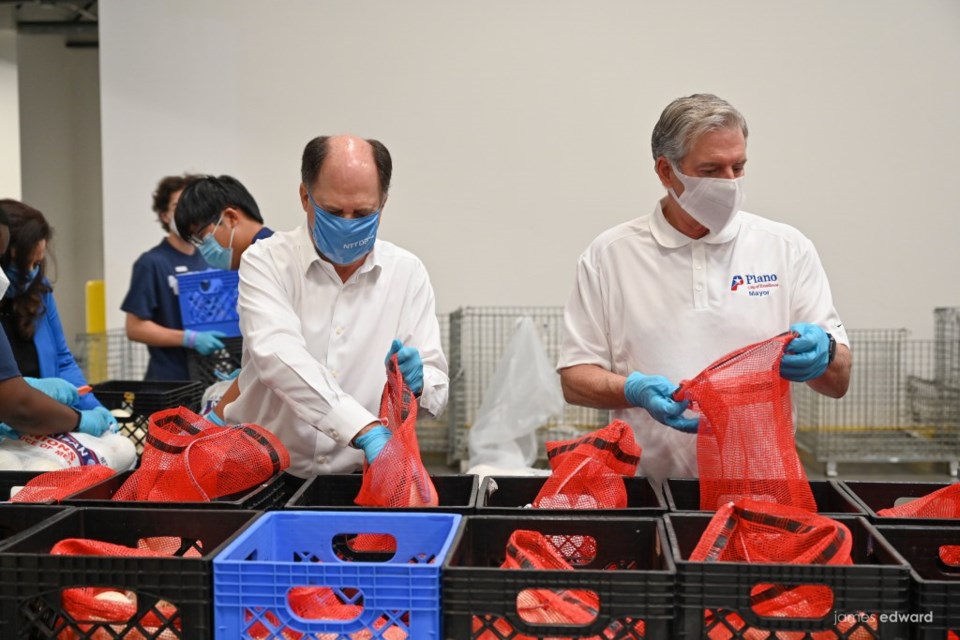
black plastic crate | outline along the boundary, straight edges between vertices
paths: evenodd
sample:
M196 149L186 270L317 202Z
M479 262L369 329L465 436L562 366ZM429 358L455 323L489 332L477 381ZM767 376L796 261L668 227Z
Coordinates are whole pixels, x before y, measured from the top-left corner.
M952 527L909 526L895 525L877 525L876 530L910 563L913 588L913 606L911 611L916 617L913 623L914 633L912 637L916 640L945 640L948 630L960 636L960 572L960 567L947 566L939 557L940 545L960 546L960 526Z
M80 507L135 508L191 509L189 508L268 510L282 507L296 490L303 484L303 480L285 473L280 473L256 486L233 495L223 497L207 502L164 502L118 501L112 498L134 471L127 471L107 479L64 500L64 504Z
M809 483L820 514L825 515L866 515L866 511L843 490L835 480L814 480ZM670 512L690 512L710 513L714 511L700 510L700 480L693 478L667 479L662 483L664 499Z
M354 501L362 486L362 474L333 474L313 477L305 482L286 504L285 509L297 509L345 511L359 510L372 511L414 511L470 514L474 512L478 488L478 477L474 475L430 475L437 492L439 507L424 507L396 508L359 506Z
M134 441L138 456L142 452L148 429L150 415L158 411L183 406L193 411L198 410L204 388L201 383L194 381L139 381L111 380L93 385L93 391L101 403L108 409L122 409L131 413L130 418L120 420L120 433Z
M626 640L670 638L674 615L675 569L668 549L663 522L655 518L608 518L568 512L564 517L535 515L511 516L469 516L464 518L450 554L443 566L444 637L451 640L474 638L552 638ZM533 530L577 544L596 540L596 554L577 563L574 570L502 569L507 541L514 530ZM527 589L594 591L600 600L596 618L588 625L544 625L524 622L517 610L517 599Z
M914 518L899 518L879 516L878 511L896 506L904 498L909 499L923 497L953 483L947 482L895 482L873 481L839 481L839 485L862 507L871 521L877 524L890 525L895 524L912 525L923 524L941 526L960 526L960 519Z
M205 640L212 637L212 560L220 548L257 516L257 512L243 511L78 508L68 510L10 544L0 547L0 638L175 638L183 640ZM62 603L62 589L87 586L114 588L136 592L138 609L129 622L78 622L67 613ZM74 556L50 555L49 551L57 542L69 538L84 538L137 547L139 539L174 536L182 544L176 556L164 557ZM147 614L156 614L161 621L157 626L141 624ZM171 616L168 606L159 601L175 606L177 612Z
M853 537L851 555L854 565L809 565L774 563L692 562L688 560L714 515L705 513L671 513L664 517L677 572L678 638L696 639L712 637L735 638L777 638L777 632L804 632L796 638L877 638L882 640L907 638L909 629L908 622L883 616L908 612L910 605L910 577L907 563L865 518L857 516L837 516L833 518L848 527ZM832 591L833 601L831 609L820 619L759 617L751 608L751 589L761 584L775 584L791 586L809 585L826 586ZM729 617L734 612L748 625L741 629L732 624ZM837 625L841 615L852 624L848 629ZM865 622L861 614L876 614L872 624ZM708 624L705 616L708 610L714 613Z
M224 375L230 374L241 367L242 347L242 337L220 338L224 344L224 348L205 356L194 350L188 351L188 369L191 380L198 381L203 385L204 389L219 380L215 373L219 372Z
M32 529L44 523L49 519L68 511L72 507L47 505L25 504L11 504L5 503L0 505L0 548L14 542L24 535L28 535Z
M575 513L614 517L636 516L647 517L659 516L667 511L666 503L647 478L623 476L627 494L627 507L623 509L536 509L526 506L531 504L547 480L548 476L487 476L481 484L477 505L477 515L516 515L534 513L542 515L558 515Z

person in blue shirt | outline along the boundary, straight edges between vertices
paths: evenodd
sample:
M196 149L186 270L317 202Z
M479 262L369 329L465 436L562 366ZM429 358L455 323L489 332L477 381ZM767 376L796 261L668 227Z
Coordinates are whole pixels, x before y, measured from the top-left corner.
M5 332L0 331L0 438L18 438L20 433L36 435L49 435L76 430L98 436L109 430L115 430L116 421L106 408L98 406L91 409L79 410L71 406L79 402L79 394L74 384L58 378L39 379L22 377ZM0 255L7 254L10 238L10 221L4 209L0 207ZM0 298L5 298L11 283L5 270L0 270Z
M193 243L204 256L211 267L238 271L242 254L255 242L273 235L273 231L265 226L256 201L240 181L229 175L201 177L186 187L181 196L174 215L179 233ZM221 409L238 396L238 386L235 380L217 405ZM207 416L218 424L222 423L221 416L212 410ZM232 378L239 374L239 370L234 370Z
M126 313L126 330L128 338L147 345L150 357L145 380L185 381L190 379L187 355L191 348L206 356L223 347L221 332L184 330L181 319L176 276L187 272L207 270L209 266L197 248L179 235L174 224L174 213L182 192L197 176L167 176L162 179L153 195L153 208L163 229L167 234L160 244L141 255L134 265L129 290L121 306Z
M34 378L62 378L77 388L86 386L87 382L66 341L50 281L46 278L48 245L53 235L53 230L41 212L19 201L4 198L0 203L0 207L9 223L10 240L8 248L0 257L0 263L10 285L0 304L0 320L21 374ZM92 393L79 397L76 408L87 409L102 406Z
M199 177L182 191L175 213L177 229L181 236L191 241L198 249L212 268L228 270L238 270L242 255L250 245L261 239L272 236L274 232L265 226L256 201L240 181L229 175Z

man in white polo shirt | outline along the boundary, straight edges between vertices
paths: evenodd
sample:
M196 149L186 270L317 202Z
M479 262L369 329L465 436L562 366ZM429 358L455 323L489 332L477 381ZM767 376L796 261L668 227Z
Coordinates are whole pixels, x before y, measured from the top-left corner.
M791 329L801 334L789 344L779 373L786 379L805 382L821 394L841 398L848 388L851 363L848 339L832 301L829 284L812 242L795 229L741 210L747 131L746 119L727 102L713 95L699 94L675 100L665 108L652 134L652 148L656 174L668 192L651 213L609 229L594 240L579 259L576 282L565 311L565 331L558 368L567 402L614 410L614 416L631 424L642 449L640 472L658 483L664 478L697 476L696 445L697 416L671 398L680 380L692 378L713 361L731 351Z
M437 416L445 406L448 390L447 365L442 351L433 290L423 263L410 252L376 237L392 174L391 155L381 142L349 136L317 137L307 144L302 155L300 197L306 224L255 243L241 257L238 309L244 343L238 398L225 406L227 423L253 422L273 431L290 451L290 473L300 477L333 473L348 473L360 467L364 456L372 462L391 435L378 421L381 394L386 380L385 358L397 354L400 369L422 408Z

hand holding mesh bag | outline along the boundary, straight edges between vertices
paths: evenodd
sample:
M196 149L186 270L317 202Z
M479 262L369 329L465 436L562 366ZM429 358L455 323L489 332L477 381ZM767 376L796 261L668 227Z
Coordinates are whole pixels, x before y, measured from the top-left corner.
M780 376L780 363L785 347L795 336L788 333L743 348L717 360L692 380L684 381L676 394L677 399L690 399L691 406L701 414L697 445L701 501L701 509L713 511L721 505L744 497L798 507L814 513L817 508L805 472L796 450L789 382Z
M381 424L393 434L370 464L365 462L361 489L355 501L358 505L390 507L438 506L438 498L436 490L422 461L416 435L416 420L418 409L418 401L404 380L395 353L390 360L386 385L382 394L380 416Z

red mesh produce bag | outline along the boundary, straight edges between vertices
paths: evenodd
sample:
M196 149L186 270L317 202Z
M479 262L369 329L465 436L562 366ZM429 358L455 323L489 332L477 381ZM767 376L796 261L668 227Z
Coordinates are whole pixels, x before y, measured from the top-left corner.
M779 369L785 346L795 335L785 334L736 351L713 363L692 380L682 382L675 396L678 400L690 399L692 409L700 413L697 449L700 483L701 509L713 511L726 502L747 498L792 506L815 512L817 507L795 445L789 382L780 376Z
M722 505L711 520L689 560L696 562L732 562L851 565L852 534L844 524L823 516L800 509L766 502L746 499ZM751 592L752 608L758 616L821 619L832 610L833 594L829 587L813 585L788 586L773 584L757 584ZM769 632L749 628L743 635L732 636L728 626L739 631L748 627L735 611L708 611L705 622L710 629L709 638L769 638ZM859 628L849 638L875 638L866 628ZM832 630L803 637L820 638L838 638ZM838 623L837 629L849 630L857 621ZM717 616L724 617L724 623L715 626ZM865 623L876 630L876 619Z
M177 606L161 600L137 619L138 609L138 595L133 592L101 587L79 587L63 590L61 600L64 611L76 622L82 634L73 628L67 628L57 636L61 640L86 639L97 640L121 637L132 640L156 639L161 640L181 638L181 624ZM145 547L133 548L101 541L73 538L60 541L51 548L51 555L113 556L128 557L165 557L171 554L154 551ZM123 632L129 620L131 628Z
M631 427L623 421L616 420L606 427L572 440L550 442L546 444L548 458L553 471L532 503L536 508L586 509L627 508L627 497L623 475L635 475L641 451L635 440Z
M287 600L291 611L300 617L309 620L354 620L363 613L364 607L356 602L361 593L354 589L332 589L328 587L294 587L287 593ZM272 611L266 611L261 619L250 626L247 632L251 640L263 640L279 638L286 640L305 640L309 639L324 640L411 640L405 628L409 628L409 619L405 619L402 625L393 624L387 616L382 616L372 623L372 628L350 633L325 633L307 634L281 626L280 620ZM249 609L246 613L246 622L253 620L253 614Z
M186 408L181 407L154 413L151 418L140 466L115 493L113 500L130 501L206 501L239 493L269 479L289 466L289 453L274 434L257 425L247 424L222 427L214 425Z
M523 620L529 624L574 625L582 626L594 622L599 612L599 599L595 592L587 590L555 589L524 589L518 596L517 610ZM574 570L562 548L555 546L554 536L547 537L537 531L517 530L512 533L507 543L505 560L500 568L513 569ZM515 633L509 622L501 617L491 624L475 616L473 620L473 639L478 640L499 640L503 638L514 640L537 640L532 636ZM633 621L630 635L619 635L625 631L621 622L613 622L604 634L585 640L599 640L603 638L644 638L644 621Z
M80 467L73 467L41 474L27 482L24 486L10 501L17 503L25 503L53 501L58 502L71 495L88 488L114 475L116 471L109 467L102 465L89 465Z
M877 515L887 517L927 518L940 518L947 519L960 518L960 484L951 484L925 496L900 505L878 511Z
M395 354L390 362L386 384L381 399L380 419L382 424L392 432L392 436L372 464L364 463L362 487L354 502L362 506L399 507L424 506L438 506L438 497L435 488L421 459L415 428L418 409L418 401L403 379Z

